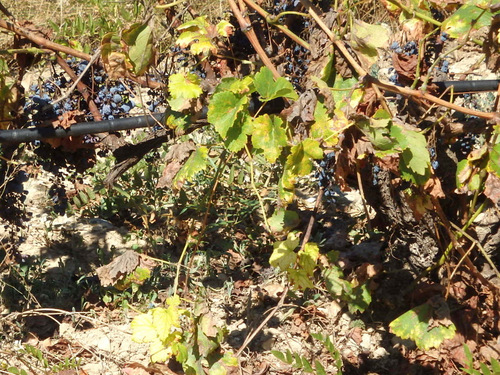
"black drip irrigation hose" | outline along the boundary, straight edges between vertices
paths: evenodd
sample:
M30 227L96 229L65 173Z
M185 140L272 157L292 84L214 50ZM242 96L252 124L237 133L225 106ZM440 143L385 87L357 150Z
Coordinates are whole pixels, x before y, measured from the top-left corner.
M141 116L93 122L77 123L72 125L67 129L60 128L40 127L9 130L0 130L0 143L21 143L50 138L62 138L70 136L76 136L133 129L154 126L159 123L164 124L165 117L165 113L156 113L149 115Z
M500 83L500 80L479 80L475 81L454 81L432 82L437 85L439 92L443 92L447 90L451 93L453 89L453 93L483 92L486 91L496 91Z
M21 143L50 138L62 138L70 136L76 136L133 129L154 126L157 122L164 123L165 117L165 113L155 113L150 115L94 122L78 123L71 125L69 129L58 128L42 127L8 130L0 130L0 143ZM481 91L496 91L500 84L500 80L480 80L478 81L450 81L434 82L437 86L440 92L450 91L453 86L453 93L483 92Z

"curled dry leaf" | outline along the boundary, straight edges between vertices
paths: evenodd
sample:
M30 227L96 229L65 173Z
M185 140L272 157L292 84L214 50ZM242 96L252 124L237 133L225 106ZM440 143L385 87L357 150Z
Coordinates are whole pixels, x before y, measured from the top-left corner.
M157 188L171 187L173 180L183 165L185 160L189 157L192 152L196 150L196 147L193 141L189 140L189 141L174 145L170 148L165 157L166 166L163 171L162 175L159 180L157 184Z
M129 250L116 258L110 263L101 267L97 268L96 272L103 287L113 285L118 281L135 270L137 267L152 268L153 263L142 258L140 254L132 250Z

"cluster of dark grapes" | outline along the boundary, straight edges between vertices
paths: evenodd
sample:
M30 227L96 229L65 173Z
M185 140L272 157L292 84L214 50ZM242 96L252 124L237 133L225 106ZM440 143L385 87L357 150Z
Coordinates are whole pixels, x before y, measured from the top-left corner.
M285 56L285 64L284 66L286 75L289 76L294 87L298 91L302 91L301 81L303 77L305 77L310 61L308 57L309 51L305 48L299 45L295 45L291 53Z
M450 72L449 71L449 61L447 60L443 60L440 67L441 72L446 73Z
M95 69L87 71L82 80L87 86L91 87L95 95L93 99L97 106L104 120L110 120L127 115L135 105L133 100L134 95L128 91L124 84L118 81L108 82L106 74L103 69ZM81 75L88 65L87 61L72 58L68 63L78 76ZM86 110L86 103L82 102L82 107Z
M331 152L326 154L324 158L318 163L319 166L315 172L315 176L318 180L318 184L325 189L329 187L333 182L330 170L335 161L335 152Z
M428 150L430 155L431 161L432 159L431 164L432 168L435 170L439 167L439 163L436 159L436 150L434 147L430 147Z
M70 96L59 102L53 103L71 87L72 81L68 80L63 73L54 73L51 78L37 84L33 84L30 88L30 93L25 103L24 110L30 119L27 125L38 125L41 121L54 119L66 112L81 110L91 120L87 104L76 89ZM93 98L104 120L110 120L127 115L135 105L133 99L134 95L128 92L124 84L120 82L108 82L106 73L101 69L89 69L82 78L82 82L92 89L93 94ZM72 58L66 61L78 77L86 70L88 62ZM88 141L95 141L93 138Z
M291 11L293 10L299 5L300 1L298 0L274 0L273 8L269 11L274 15L275 15L285 11Z
M414 55L418 54L418 46L416 42L414 41L410 41L403 46L400 46L399 42L395 41L391 43L390 48L392 51L398 54L403 54L403 53L408 56Z
M466 158L468 154L476 148L480 141L477 135L478 134L469 133L461 135L451 147L451 149L457 156L459 160Z
M380 168L378 165L374 165L372 168L372 172L373 178L372 182L373 186L377 186L378 184L378 175L381 169Z
M398 80L398 74L396 70L392 67L391 66L388 70L389 77L389 81L395 85L400 85L400 84Z

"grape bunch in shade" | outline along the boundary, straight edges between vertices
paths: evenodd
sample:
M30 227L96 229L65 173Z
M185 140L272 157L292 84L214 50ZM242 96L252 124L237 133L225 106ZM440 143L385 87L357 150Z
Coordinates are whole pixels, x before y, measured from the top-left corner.
M466 158L469 153L479 146L480 142L480 139L477 134L469 133L462 135L456 140L454 144L452 144L451 149L457 156L459 160Z
M372 184L373 186L377 186L379 181L379 176L378 176L381 169L380 168L378 165L374 165L372 168L372 173L373 177Z

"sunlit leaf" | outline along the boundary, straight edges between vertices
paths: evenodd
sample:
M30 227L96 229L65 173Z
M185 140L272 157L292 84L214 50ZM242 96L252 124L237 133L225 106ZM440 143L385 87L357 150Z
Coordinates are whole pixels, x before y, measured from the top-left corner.
M132 340L139 343L146 343L151 342L157 339L158 335L155 328L153 324L153 319L151 310L146 314L142 314L138 315L133 319L131 323L132 335Z
M197 173L203 170L207 167L208 161L208 148L204 146L200 146L195 152L193 152L184 165L177 174L172 183L173 187L177 187L182 184L185 180L191 181Z
M301 290L307 289L310 288L314 288L314 285L310 277L306 271L302 269L290 269L286 272L288 272L288 276L293 285L297 288Z
M290 232L288 235L286 240L282 241L277 241L273 246L274 249L271 255L269 262L272 266L278 268L283 271L295 264L297 258L297 254L294 251L299 244L299 232Z
M153 39L153 34L151 28L146 24L134 24L129 29L122 31L122 37L125 43L129 46L128 53L129 58L133 66L133 70L136 75L141 75L145 73L154 60Z
M429 303L425 303L414 308L408 311L390 323L390 327L393 333L404 339L410 339L414 341L420 349L427 350L433 347L439 347L444 340L453 338L456 330L455 325L449 321L449 311L443 314L443 310L438 311ZM436 314L441 316L441 322L436 316ZM446 303L443 299L445 305Z
M232 34L234 27L231 23L225 20L221 20L216 26L216 29L218 34L225 37L229 37Z
M244 147L247 142L247 136L252 133L253 125L249 117L243 111L237 114L237 119L234 123L228 130L225 137L224 142L227 149L233 152L238 152Z
M266 158L269 162L274 163L281 153L282 148L287 145L287 141L285 129L284 130L282 120L277 116L264 114L266 115L259 116L253 120L252 143L254 147L262 149Z
M317 265L317 261L319 257L319 248L316 243L310 242L305 245L303 250L298 251L298 264L299 268L304 270L309 276L312 276Z
M492 18L492 13L487 10L484 10L472 4L465 4L442 23L441 30L453 38L460 38L466 36L471 28L478 29L485 26L490 26Z
M311 159L319 159L323 157L323 151L316 140L309 139L305 139L305 140L291 148L291 152L287 159L285 168L290 171L294 175L299 176L303 176L309 174L312 170L312 164Z
M154 362L164 362L168 360L172 355L173 354L172 349L171 347L165 346L159 339L152 342L150 346L149 351L151 355L151 361Z
M216 130L221 136L222 138L226 138L228 131L234 124L240 111L241 111L248 100L247 96L238 96L231 92L219 92L213 96L210 102L208 112L208 121L213 124Z
M168 88L171 96L175 99L179 98L188 99L198 98L203 92L200 86L200 78L196 74L188 73L184 74L180 73L175 73L177 74L172 74L169 78Z
M222 79L215 89L215 93L224 92L230 91L231 92L238 95L249 94L255 91L253 84L253 78L250 76L246 76L241 79L234 77L227 77Z
M262 101L268 101L279 97L283 97L295 100L298 96L293 87L291 83L284 78L280 76L276 81L274 78L272 73L270 69L264 66L255 76L254 80L254 84L256 89L261 96Z

